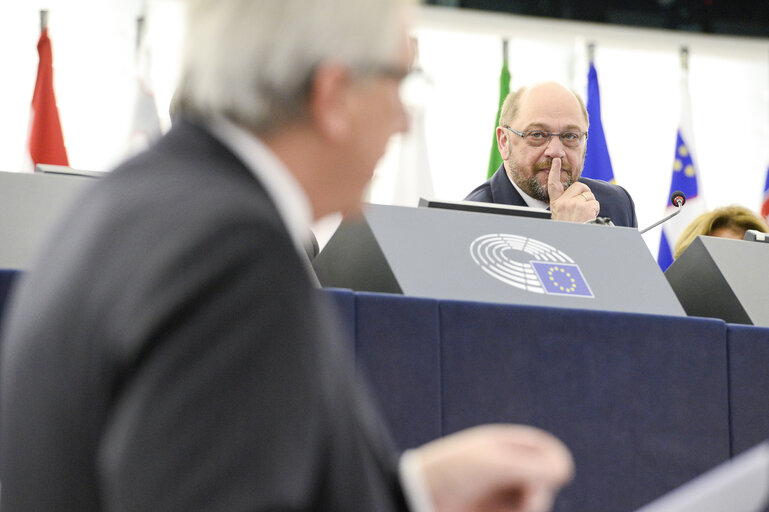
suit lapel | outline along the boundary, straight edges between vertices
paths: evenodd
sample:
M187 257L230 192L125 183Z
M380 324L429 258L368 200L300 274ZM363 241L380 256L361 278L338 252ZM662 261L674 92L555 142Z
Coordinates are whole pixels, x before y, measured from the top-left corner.
M507 175L503 165L501 165L490 180L490 184L492 200L495 203L507 204L517 206L527 206L526 202L511 183Z

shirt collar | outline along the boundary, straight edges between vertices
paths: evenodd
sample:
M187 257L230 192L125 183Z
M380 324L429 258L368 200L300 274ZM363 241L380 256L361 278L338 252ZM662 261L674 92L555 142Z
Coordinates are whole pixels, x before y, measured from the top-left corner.
M312 219L312 208L308 197L297 180L279 158L256 136L223 117L216 117L207 126L215 137L219 140L239 158L264 187L268 195L275 205L282 220L298 251L306 257L306 247L309 242L310 226Z
M549 209L549 203L535 198L529 195L525 192L512 180L506 171L505 174L510 182L524 200L528 207L544 209Z

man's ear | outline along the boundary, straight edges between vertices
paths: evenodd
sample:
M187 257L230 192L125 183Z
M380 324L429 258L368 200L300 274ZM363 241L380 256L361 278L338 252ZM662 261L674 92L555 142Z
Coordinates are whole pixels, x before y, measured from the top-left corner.
M496 130L496 134L498 149L501 156L504 161L510 158L510 147L508 135L507 130L499 126L498 126Z
M352 83L352 78L347 67L337 63L322 63L314 72L308 96L308 111L312 121L323 137L335 142L342 141L349 137L351 129L349 114L350 110L350 95Z

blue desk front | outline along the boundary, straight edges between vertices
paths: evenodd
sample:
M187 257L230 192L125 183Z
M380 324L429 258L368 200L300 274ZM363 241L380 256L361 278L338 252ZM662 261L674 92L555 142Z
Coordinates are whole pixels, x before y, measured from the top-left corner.
M576 458L576 479L560 496L554 510L562 512L631 511L769 436L769 409L763 405L769 395L769 329L728 325L713 319L673 317L436 300L341 290L328 290L343 310L344 321L355 340L356 356L373 389L401 448L408 448L467 427L488 422L513 422L539 426L564 439Z
M769 329L725 324L719 320L642 315L437 300L341 290L325 290L338 305L344 325L354 342L357 361L365 374L400 447L405 449L473 425L491 422L514 422L539 426L562 438L574 453L577 470L576 480L557 498L556 512L629 512L769 436ZM0 271L0 322L7 290L16 278L15 272Z

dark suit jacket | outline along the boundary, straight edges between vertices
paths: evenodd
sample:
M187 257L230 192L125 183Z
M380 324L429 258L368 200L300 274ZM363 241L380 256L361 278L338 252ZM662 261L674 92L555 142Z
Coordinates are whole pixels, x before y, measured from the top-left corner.
M637 219L633 200L624 188L603 181L580 177L579 181L587 185L600 203L599 217L609 217L616 226L637 227ZM476 188L466 196L465 200L521 206L527 206L526 202L510 182L503 165L488 180Z
M355 375L349 345L342 343L274 207L259 183L240 161L203 129L181 120L153 149L131 160L96 183L56 228L15 296L3 342L0 394L2 512L42 510L73 511L243 511L278 510L391 511L405 508L387 432Z

